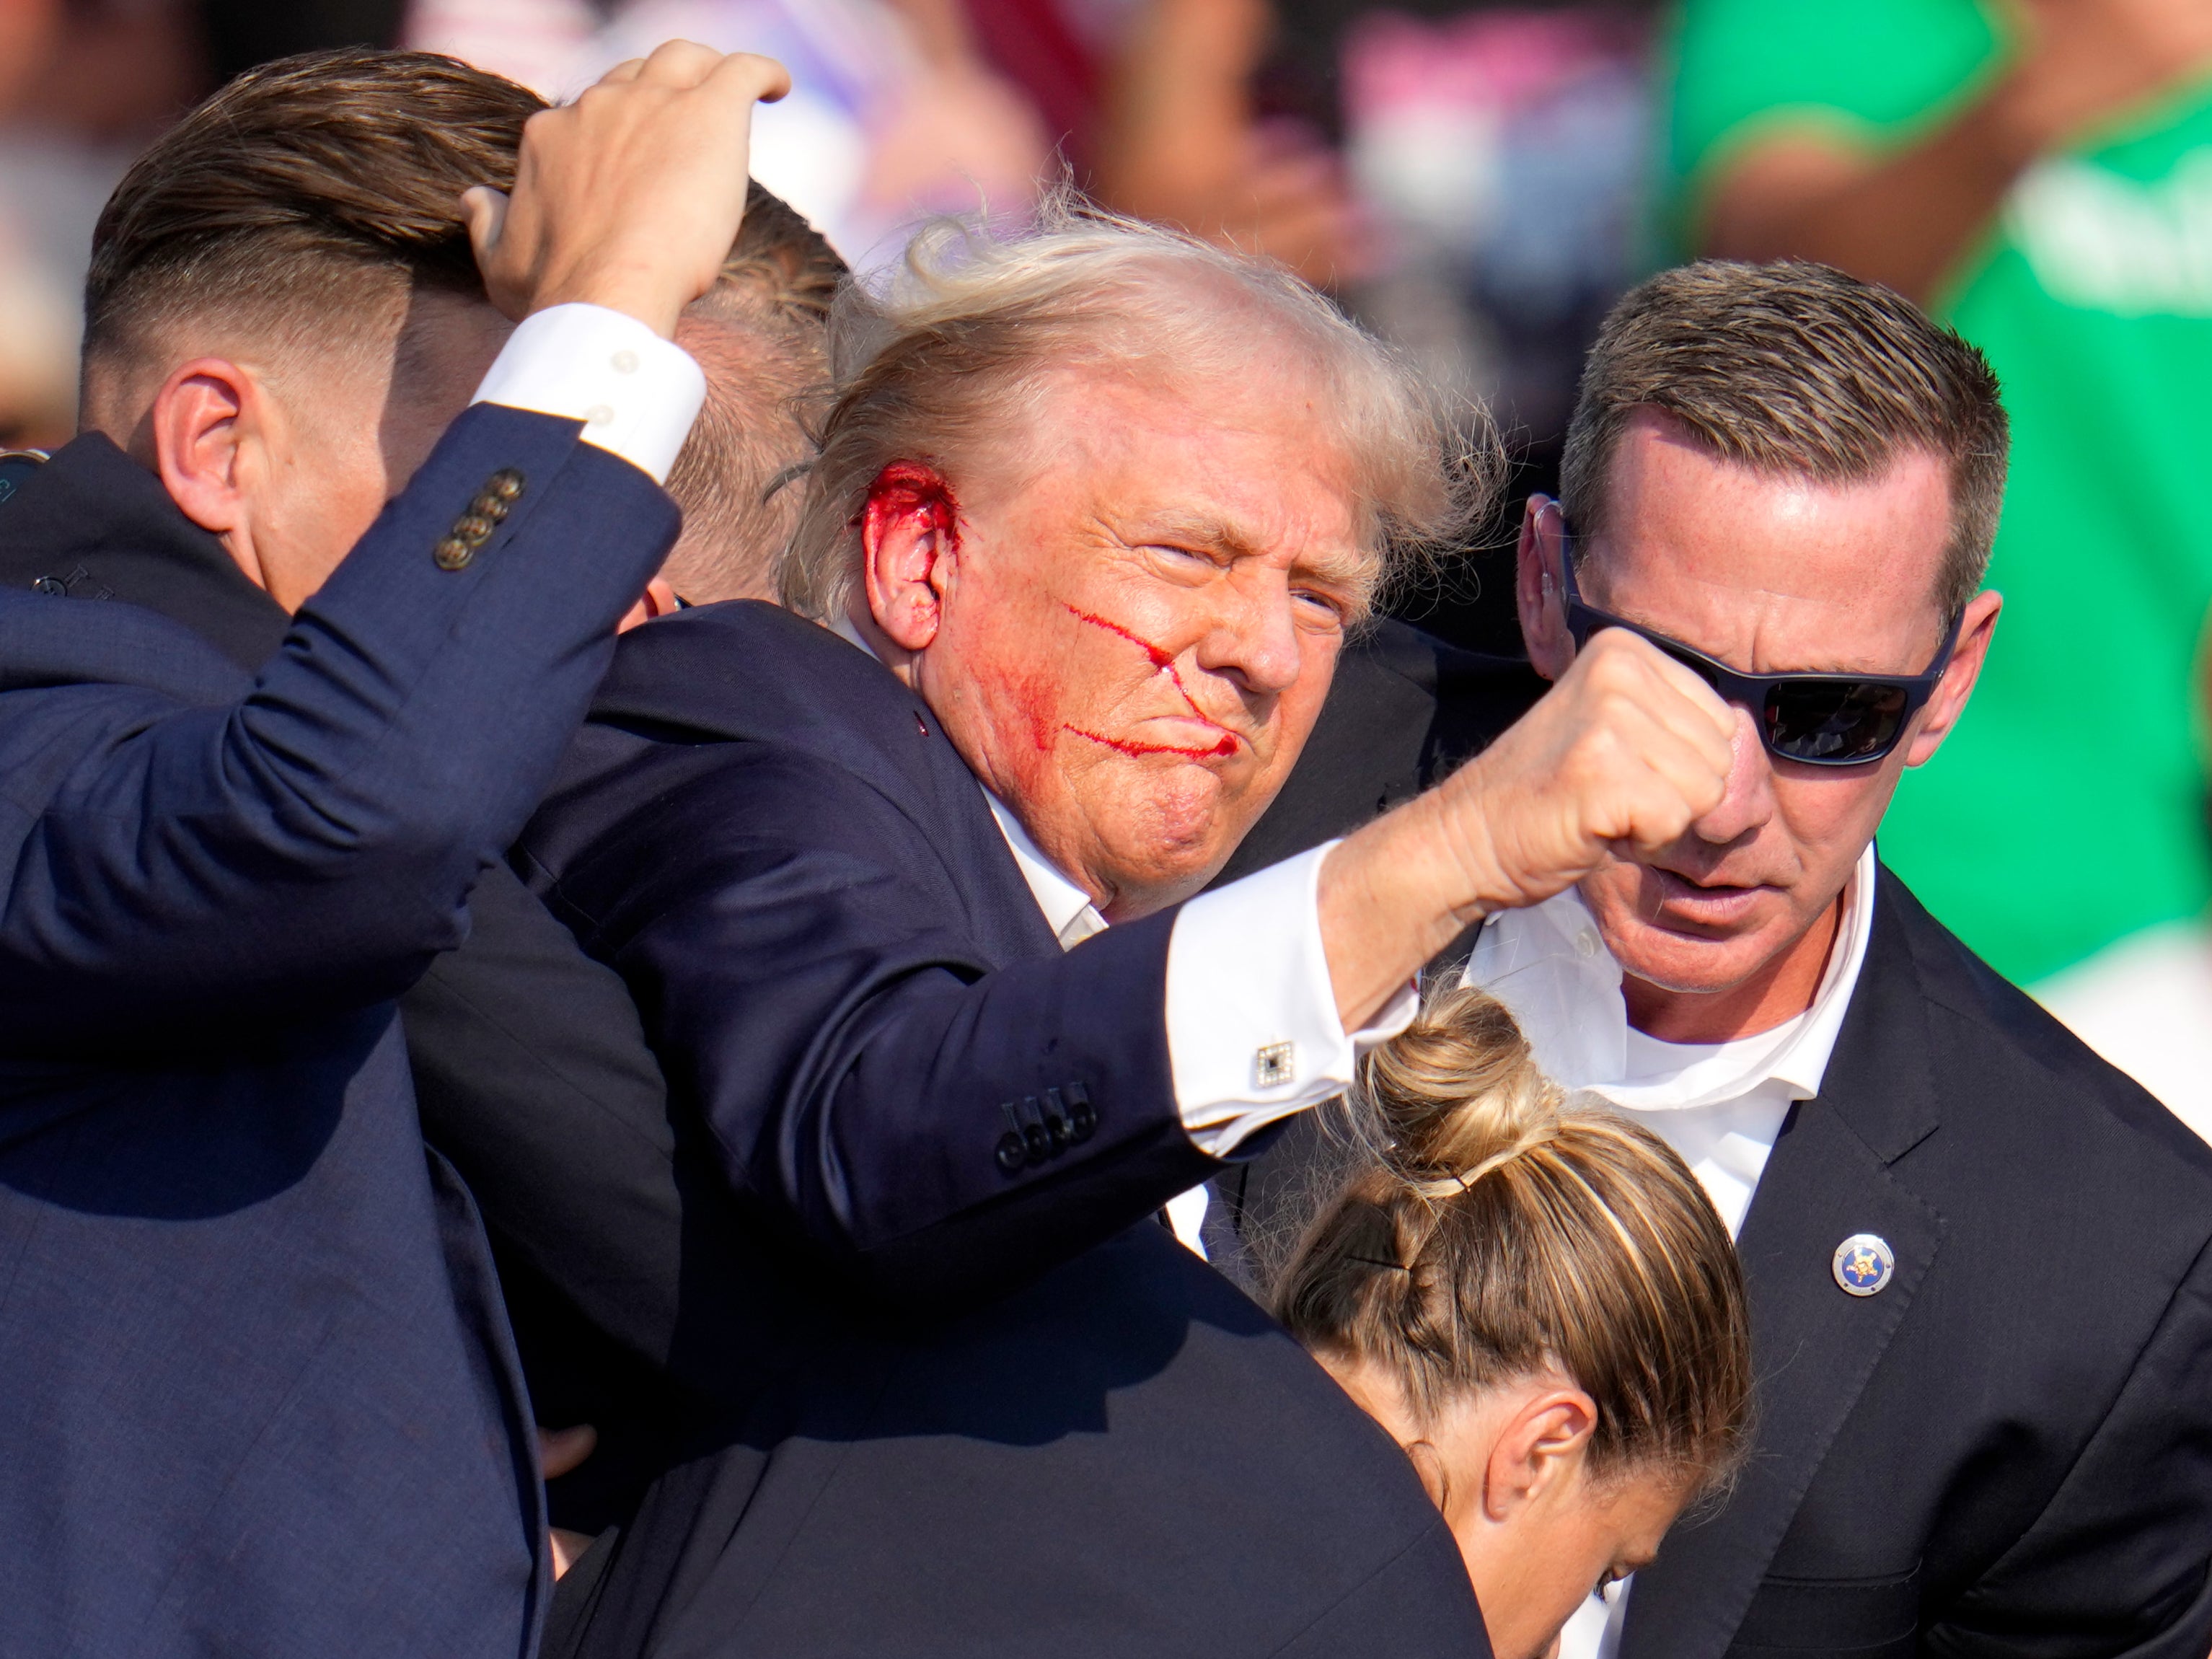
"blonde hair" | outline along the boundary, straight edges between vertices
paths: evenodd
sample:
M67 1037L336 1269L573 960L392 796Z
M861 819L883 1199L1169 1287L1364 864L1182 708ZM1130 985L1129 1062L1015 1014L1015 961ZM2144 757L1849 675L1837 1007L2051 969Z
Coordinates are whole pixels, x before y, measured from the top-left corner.
M1407 1031L1367 1055L1353 1103L1372 1139L1301 1238L1272 1287L1272 1311L1309 1349L1377 1367L1395 1382L1416 1420L1431 1422L1456 1395L1555 1369L1591 1395L1598 1413L1588 1455L1594 1474L1668 1468L1711 1484L1731 1472L1745 1443L1751 1388L1748 1325L1741 1274L1728 1231L1682 1160L1655 1136L1601 1106L1569 1099L1540 1072L1510 1014L1487 994L1463 988L1437 997Z
M1011 236L959 221L941 221L915 237L901 265L871 284L848 284L830 318L830 362L836 392L781 577L784 604L819 621L845 614L858 568L860 519L872 483L892 461L926 462L952 479L982 447L1017 444L1046 376L1073 368L1179 377L1238 373L1261 359L1306 362L1319 384L1316 419L1334 427L1374 565L1368 599L1400 568L1462 535L1487 507L1503 476L1501 453L1480 410L1455 420L1407 363L1284 268L1100 210L1064 189L1047 199L1032 229Z

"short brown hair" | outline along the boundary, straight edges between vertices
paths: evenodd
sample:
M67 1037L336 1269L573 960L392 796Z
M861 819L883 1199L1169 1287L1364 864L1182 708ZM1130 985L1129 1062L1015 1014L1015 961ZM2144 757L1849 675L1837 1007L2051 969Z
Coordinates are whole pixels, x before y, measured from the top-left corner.
M1591 1396L1597 1413L1588 1455L1593 1474L1670 1471L1710 1485L1733 1471L1747 1437L1752 1376L1746 1294L1730 1237L1692 1173L1662 1141L1601 1106L1568 1101L1540 1072L1510 1014L1487 994L1463 987L1436 997L1408 1029L1365 1057L1355 1097L1369 1142L1273 1281L1271 1309L1295 1337L1315 1352L1377 1367L1394 1380L1415 1420L1431 1422L1458 1395L1556 1368Z
M715 287L687 308L683 342L700 361L708 381L705 404L672 470L668 488L684 512L684 532L663 573L684 598L708 602L742 595L773 599L777 593L781 560L806 494L805 475L814 454L813 433L830 399L827 319L847 267L824 238L797 211L756 182L751 185L740 230Z
M482 292L459 197L472 185L511 187L524 125L544 101L522 87L440 55L357 48L300 55L248 71L204 101L137 161L110 198L97 222L85 295L86 357L144 349L178 318L215 310L275 324L330 315L369 286L402 279L466 293Z
M1719 458L1759 473L1848 483L1879 477L1904 453L1924 449L1949 463L1953 529L1934 594L1946 618L1955 616L1982 583L1997 525L2007 471L2008 426L1996 377L1981 352L1899 295L1818 263L1704 261L1662 272L1622 297L1607 317L1586 363L1562 461L1562 507L1579 534L1593 535L1603 521L1609 465L1624 428L1638 410L1657 410Z

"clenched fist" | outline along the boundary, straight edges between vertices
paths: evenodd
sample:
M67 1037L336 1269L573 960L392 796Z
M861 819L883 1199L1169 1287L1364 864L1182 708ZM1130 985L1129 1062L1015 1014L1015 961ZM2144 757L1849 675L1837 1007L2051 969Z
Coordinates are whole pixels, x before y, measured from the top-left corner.
M1518 722L1437 792L1482 913L1540 903L1597 868L1610 851L1627 847L1650 853L1675 840L1723 800L1732 759L1733 720L1725 705L1698 676L1632 634L1612 629L1595 635L1553 690Z
M1736 723L1727 707L1698 677L1636 636L1614 629L1595 635L1547 695L1486 751L1437 788L1374 823L1335 848L1323 866L1321 892L1322 935L1340 1012L1349 1029L1378 1009L1419 966L1483 915L1538 903L1571 885L1620 848L1651 852L1677 839L1724 799Z
M755 103L780 98L790 88L787 73L774 60L743 53L725 55L690 42L671 41L646 58L619 64L571 105L538 112L526 123L512 198L483 186L465 194L477 259L493 301L515 319L566 301L586 301L623 311L672 338L682 308L713 286L740 226L748 187L750 122Z

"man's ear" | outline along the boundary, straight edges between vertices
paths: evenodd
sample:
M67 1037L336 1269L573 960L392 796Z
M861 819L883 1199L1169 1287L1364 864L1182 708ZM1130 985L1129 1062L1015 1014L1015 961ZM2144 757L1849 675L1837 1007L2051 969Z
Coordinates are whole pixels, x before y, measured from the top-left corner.
M1565 672L1576 653L1567 629L1560 574L1565 552L1564 517L1554 501L1540 494L1531 495L1526 503L1516 551L1516 608L1525 645L1532 666L1545 679L1556 681Z
M1961 617L1958 641L1947 672L1923 713L1919 726L1906 748L1905 765L1917 768L1932 758L1962 714L1986 659L2003 600L1996 591L1984 591L1971 599Z
M1534 1394L1521 1405L1495 1443L1486 1470L1483 1510L1492 1522L1505 1522L1514 1512L1560 1485L1581 1465L1597 1419L1595 1404L1589 1394L1571 1387L1559 1387Z
M141 428L154 466L170 497L196 525L221 537L247 576L266 588L268 584L252 552L247 500L248 448L261 441L267 398L251 373L227 359L204 357L173 370L155 394Z
M678 599L672 586L664 577L657 575L648 582L644 593L617 623L616 631L619 634L678 609Z
M870 615L884 635L902 650L919 653L933 641L940 623L943 596L959 545L957 505L949 484L933 468L920 463L896 462L885 466L871 486L860 522L866 591Z

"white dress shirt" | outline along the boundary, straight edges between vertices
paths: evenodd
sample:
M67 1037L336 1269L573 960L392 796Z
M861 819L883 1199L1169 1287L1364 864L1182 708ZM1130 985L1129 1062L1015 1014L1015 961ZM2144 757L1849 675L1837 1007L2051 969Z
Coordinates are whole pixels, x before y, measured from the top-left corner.
M1409 984L1369 1027L1347 1035L1338 1016L1320 933L1316 891L1320 866L1334 842L1185 903L1170 935L1164 997L1169 1051L1178 1112L1194 1144L1212 1156L1224 1157L1249 1135L1268 1124L1342 1092L1350 1085L1359 1052L1405 1028L1419 1005ZM1045 920L1066 951L1109 926L1088 896L1046 859L1009 807L987 788L985 799ZM1170 1200L1165 1207L1178 1239L1203 1257L1200 1232L1210 1195L1203 1184ZM848 624L836 631L858 645L857 633Z
M590 304L569 302L532 313L514 330L471 400L581 421L583 441L622 458L660 483L665 480L704 402L704 374L687 353L627 313Z
M1639 1033L1628 1024L1620 968L1574 888L1528 910L1502 914L1486 927L1468 963L1467 980L1492 993L1516 1017L1540 1066L1562 1086L1598 1094L1671 1145L1695 1174L1733 1235L1739 1231L1790 1106L1817 1094L1860 972L1872 927L1875 856L1870 845L1863 854L1846 886L1841 924L1813 1003L1804 1012L1766 1031L1717 1044L1669 1043ZM1559 1659L1613 1659L1632 1581L1623 1581L1583 1606L1563 1632Z

